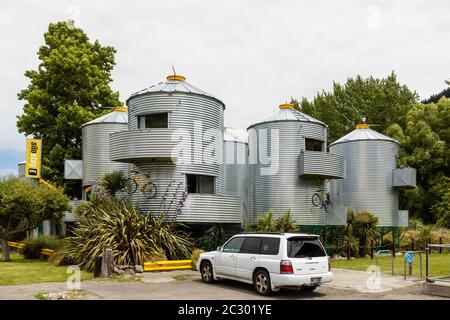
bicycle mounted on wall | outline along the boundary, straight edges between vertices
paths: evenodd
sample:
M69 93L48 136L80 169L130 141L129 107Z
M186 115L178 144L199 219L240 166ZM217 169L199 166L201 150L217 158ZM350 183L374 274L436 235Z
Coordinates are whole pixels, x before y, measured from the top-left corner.
M328 192L327 193L325 189L318 189L312 196L311 201L312 199L312 204L316 207L324 208L325 212L330 213L332 212L332 201L330 200L330 196Z
M155 197L157 193L157 186L150 180L150 176L147 174L141 174L137 171L132 171L133 176L127 179L124 184L123 190L129 194L133 194L139 189L149 200Z

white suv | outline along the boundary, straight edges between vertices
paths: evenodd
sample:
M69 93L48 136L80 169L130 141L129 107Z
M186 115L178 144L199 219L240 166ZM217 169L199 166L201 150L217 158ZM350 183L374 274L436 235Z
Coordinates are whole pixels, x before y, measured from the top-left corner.
M267 295L274 291L278 291L283 287L296 287L306 291L312 291L323 283L332 282L333 275L330 271L330 263L326 252L317 235L297 233L242 233L232 237L222 246L211 252L201 253L197 263L197 268L200 272L204 282L211 283L218 279L225 278L253 284L257 293L261 295Z

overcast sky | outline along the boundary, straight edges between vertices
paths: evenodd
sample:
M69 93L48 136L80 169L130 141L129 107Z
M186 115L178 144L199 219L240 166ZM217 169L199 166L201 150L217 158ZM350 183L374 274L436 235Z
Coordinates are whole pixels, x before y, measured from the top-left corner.
M164 80L174 65L177 72L186 76L187 81L222 100L226 105L225 122L228 127L244 127L271 114L277 106L293 97L313 97L317 91L330 89L333 81L343 82L348 78L356 75L384 77L394 69L400 82L417 92L422 99L445 88L444 80L450 78L450 4L447 0L437 1L356 1L245 0L123 1L52 1L48 0L32 1L2 0L0 4L0 111L0 175L16 171L17 163L24 160L25 138L17 133L15 116L21 113L22 103L17 100L17 93L28 84L23 71L36 68L38 64L36 53L49 23L73 18L92 40L98 39L101 44L115 47L117 51L112 87L119 92L123 102L132 93Z

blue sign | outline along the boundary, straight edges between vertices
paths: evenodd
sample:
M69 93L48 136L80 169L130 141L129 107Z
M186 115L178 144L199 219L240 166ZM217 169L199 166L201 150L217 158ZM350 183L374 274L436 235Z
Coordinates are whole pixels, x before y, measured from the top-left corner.
M414 253L412 252L407 252L405 256L405 260L407 263L411 263L411 265L414 261Z

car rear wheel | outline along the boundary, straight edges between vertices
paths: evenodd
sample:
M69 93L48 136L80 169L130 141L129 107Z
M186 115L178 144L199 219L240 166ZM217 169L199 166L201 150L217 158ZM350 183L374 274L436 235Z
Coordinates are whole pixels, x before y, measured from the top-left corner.
M253 282L255 290L257 294L267 296L265 295L270 295L272 291L271 288L271 283L269 273L265 270L258 270L255 275Z
M213 268L210 262L203 262L201 265L200 269L202 280L206 283L213 283L214 281Z
M312 292L318 287L316 286L303 286L301 289L301 291L308 292Z

